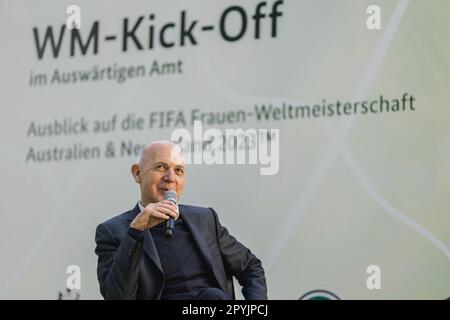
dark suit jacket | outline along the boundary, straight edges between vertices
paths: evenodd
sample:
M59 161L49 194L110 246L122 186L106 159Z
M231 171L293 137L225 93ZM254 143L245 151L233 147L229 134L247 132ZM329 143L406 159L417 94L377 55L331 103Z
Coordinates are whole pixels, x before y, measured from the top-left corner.
M106 221L98 226L96 230L96 241L97 245L95 251L98 256L98 263L97 272L101 293L105 299L159 299L163 290L164 278L160 260L149 229L144 231L143 241L136 241L127 231L131 222L140 211L138 205L133 209ZM235 299L232 276L235 276L243 288L242 293L246 299L267 299L267 292L265 275L260 260L253 255L250 250L243 245L228 233L227 229L220 224L217 214L213 209L186 205L179 205L180 214L192 234L194 241L198 246L200 252L207 262L207 266L223 289L231 299Z

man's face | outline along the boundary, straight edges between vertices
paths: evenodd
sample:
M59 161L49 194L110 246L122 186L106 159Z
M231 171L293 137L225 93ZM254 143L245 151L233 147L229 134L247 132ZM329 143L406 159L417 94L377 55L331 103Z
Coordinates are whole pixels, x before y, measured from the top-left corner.
M184 162L180 152L177 151L178 146L174 146L170 144L154 144L145 152L140 165L133 165L132 172L135 179L140 185L141 189L141 200L144 207L149 203L158 202L164 200L164 195L167 190L175 190L179 198L182 193L184 188Z

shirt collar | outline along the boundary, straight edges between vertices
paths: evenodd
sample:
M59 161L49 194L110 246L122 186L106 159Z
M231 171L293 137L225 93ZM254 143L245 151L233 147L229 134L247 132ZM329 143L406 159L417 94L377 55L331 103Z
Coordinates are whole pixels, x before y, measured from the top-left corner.
M145 209L144 208L141 202L142 201L138 201L139 208L141 212Z

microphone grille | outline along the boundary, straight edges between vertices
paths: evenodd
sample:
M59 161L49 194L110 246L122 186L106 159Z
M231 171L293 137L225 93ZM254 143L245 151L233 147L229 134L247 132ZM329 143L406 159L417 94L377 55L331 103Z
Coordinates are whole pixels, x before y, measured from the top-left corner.
M176 202L177 198L177 193L173 190L169 190L165 192L165 196L164 197L166 200L171 199L175 200Z

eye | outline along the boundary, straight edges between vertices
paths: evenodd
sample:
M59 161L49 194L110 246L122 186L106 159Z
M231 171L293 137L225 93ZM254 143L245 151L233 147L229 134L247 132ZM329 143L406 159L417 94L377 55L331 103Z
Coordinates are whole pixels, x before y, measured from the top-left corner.
M181 175L184 174L184 170L181 168L177 168L176 170L177 174Z

